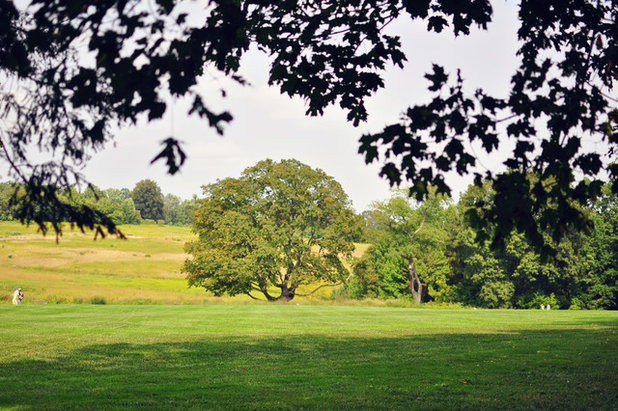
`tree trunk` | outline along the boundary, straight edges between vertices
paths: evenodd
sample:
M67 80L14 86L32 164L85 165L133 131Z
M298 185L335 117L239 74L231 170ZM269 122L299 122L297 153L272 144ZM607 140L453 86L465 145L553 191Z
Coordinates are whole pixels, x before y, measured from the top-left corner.
M409 277L410 281L409 286L415 303L420 304L422 296L423 290L423 286L417 273L415 265L413 256L408 257L409 267Z
M268 291L268 287L266 281L259 281L259 291L265 296L267 300L271 302L278 301L289 301L293 299L296 295L296 288L299 286L297 285L288 286L287 284L276 284L281 289L281 293L279 296L275 296L271 295ZM258 299L254 297L249 293L252 298Z
M287 301L285 302L292 300L295 296L296 286L292 285L294 286L289 287L286 285L282 285L280 286L281 290L281 295L275 300L280 301Z
M424 225L426 218L427 214L427 210L426 206L423 210L423 216L421 222L419 226L414 232L415 233L409 234L404 228L403 232L408 236L410 242L411 252L410 250L411 255L408 257L409 269L409 287L415 303L420 304L422 299L423 291L423 286L417 273L414 261L413 251L414 243L414 238L416 234L420 232Z

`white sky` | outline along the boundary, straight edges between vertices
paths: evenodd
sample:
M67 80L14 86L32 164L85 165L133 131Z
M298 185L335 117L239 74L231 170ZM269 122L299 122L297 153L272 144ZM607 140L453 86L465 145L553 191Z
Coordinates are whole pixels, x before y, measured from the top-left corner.
M158 182L164 194L171 193L184 198L202 194L201 186L226 177L238 177L242 170L266 158L275 160L294 158L313 167L320 168L340 182L358 211L366 210L371 202L389 197L389 187L387 181L379 177L379 164L366 165L358 150L358 140L363 133L378 132L386 125L396 121L402 111L411 105L428 101L427 82L423 77L433 63L441 64L453 72L459 66L470 92L480 86L503 97L507 93L510 79L517 65L516 51L517 9L515 1L495 0L494 5L494 18L487 32L475 30L471 36L455 39L451 33L427 34L424 24L396 23L389 29L401 34L408 62L404 70L391 68L386 75L386 87L366 102L370 120L356 128L346 121L345 113L336 106L330 107L323 117L306 117L304 103L279 94L278 88L267 86L268 58L257 52L251 52L244 58L241 73L253 85L246 87L230 86L226 79L202 81L208 106L216 111L227 109L234 115L234 121L226 127L224 136L220 137L205 121L186 117L182 102L175 104L172 121L169 111L163 120L119 130L115 144L95 155L84 171L87 178L101 188L132 188L140 179L149 178ZM184 148L189 157L180 172L173 176L167 175L163 160L150 166L150 161L161 149L160 142L173 132L175 137L185 142ZM456 191L464 190L471 180L455 176L448 181ZM493 168L501 162L496 158L484 158L483 165ZM221 100L218 90L223 84L228 92L227 98Z

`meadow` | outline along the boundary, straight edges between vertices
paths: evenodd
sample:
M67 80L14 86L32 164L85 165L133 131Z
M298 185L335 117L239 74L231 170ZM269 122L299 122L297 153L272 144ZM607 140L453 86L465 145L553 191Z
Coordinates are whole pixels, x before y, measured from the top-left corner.
M210 302L241 303L252 301L248 296L228 297L224 299L214 297L200 288L188 288L184 273L180 273L182 263L188 256L184 251L184 243L195 238L189 227L169 226L151 224L127 225L120 227L128 239L124 240L109 236L104 239L93 240L95 235L66 227L58 243L54 234L43 235L34 227L27 227L15 222L0 222L0 303L9 303L13 288L21 287L25 294L24 304L88 303L155 304L201 304ZM331 294L332 289L324 288L305 301L318 301ZM367 245L359 244L356 252L359 256Z
M361 307L255 303L236 305L211 304L207 305L0 305L0 409L177 409L595 409L614 409L618 408L617 313L597 311L453 310L380 307Z
M180 268L186 256L183 250L184 243L194 237L188 227L148 225L131 225L121 227L128 239L124 240L109 236L95 241L92 233L85 234L67 227L58 242L53 234L44 236L37 232L36 228L23 226L18 223L2 222L0 228L0 288L4 290L1 299L8 303L13 287L21 287L25 294L24 304L37 303L124 303L199 304L213 299L201 289L188 288L184 275L180 273Z

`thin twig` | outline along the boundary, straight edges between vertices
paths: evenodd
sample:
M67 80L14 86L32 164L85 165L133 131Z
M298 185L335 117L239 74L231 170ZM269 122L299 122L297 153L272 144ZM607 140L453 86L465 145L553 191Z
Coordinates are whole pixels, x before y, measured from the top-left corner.
M16 166L7 150L6 145L3 140L1 136L0 138L0 146L3 150L5 154L6 158L10 165L15 171L18 175L23 181L25 183L29 182L28 181L17 166Z

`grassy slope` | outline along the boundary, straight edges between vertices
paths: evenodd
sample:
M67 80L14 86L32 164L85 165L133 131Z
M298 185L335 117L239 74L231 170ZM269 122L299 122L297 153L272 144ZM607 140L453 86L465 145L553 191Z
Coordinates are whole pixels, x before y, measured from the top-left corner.
M121 240L109 237L104 240L93 240L93 235L67 230L57 245L53 235L43 236L32 227L28 228L16 223L2 222L0 226L0 264L3 268L0 273L0 288L8 293L16 286L20 286L25 290L26 302L89 302L93 296L103 297L109 302L149 302L178 303L186 302L197 303L206 301L208 297L200 289L188 289L183 275L178 272L185 257L182 245L193 236L187 227L164 227L153 225L126 226L122 228L129 240Z
M24 303L49 302L90 302L93 297L103 297L107 303L202 303L216 300L201 289L188 288L184 275L180 273L180 267L187 256L183 250L184 243L195 238L189 228L151 225L123 226L122 231L130 238L126 241L112 238L94 241L93 235L67 230L57 245L53 235L44 237L32 227L28 228L17 223L0 222L0 302L9 302L13 288L19 286L23 288L26 296ZM325 288L316 293L315 297L331 294L330 288ZM231 300L236 302L249 301L249 297L239 296ZM367 246L361 245L358 250L359 254Z
M447 310L266 304L243 305L169 306L140 306L46 305L0 305L0 408L68 409L73 408L206 408L267 409L338 408L525 409L536 408L581 409L617 409L618 376L617 346L618 312Z

